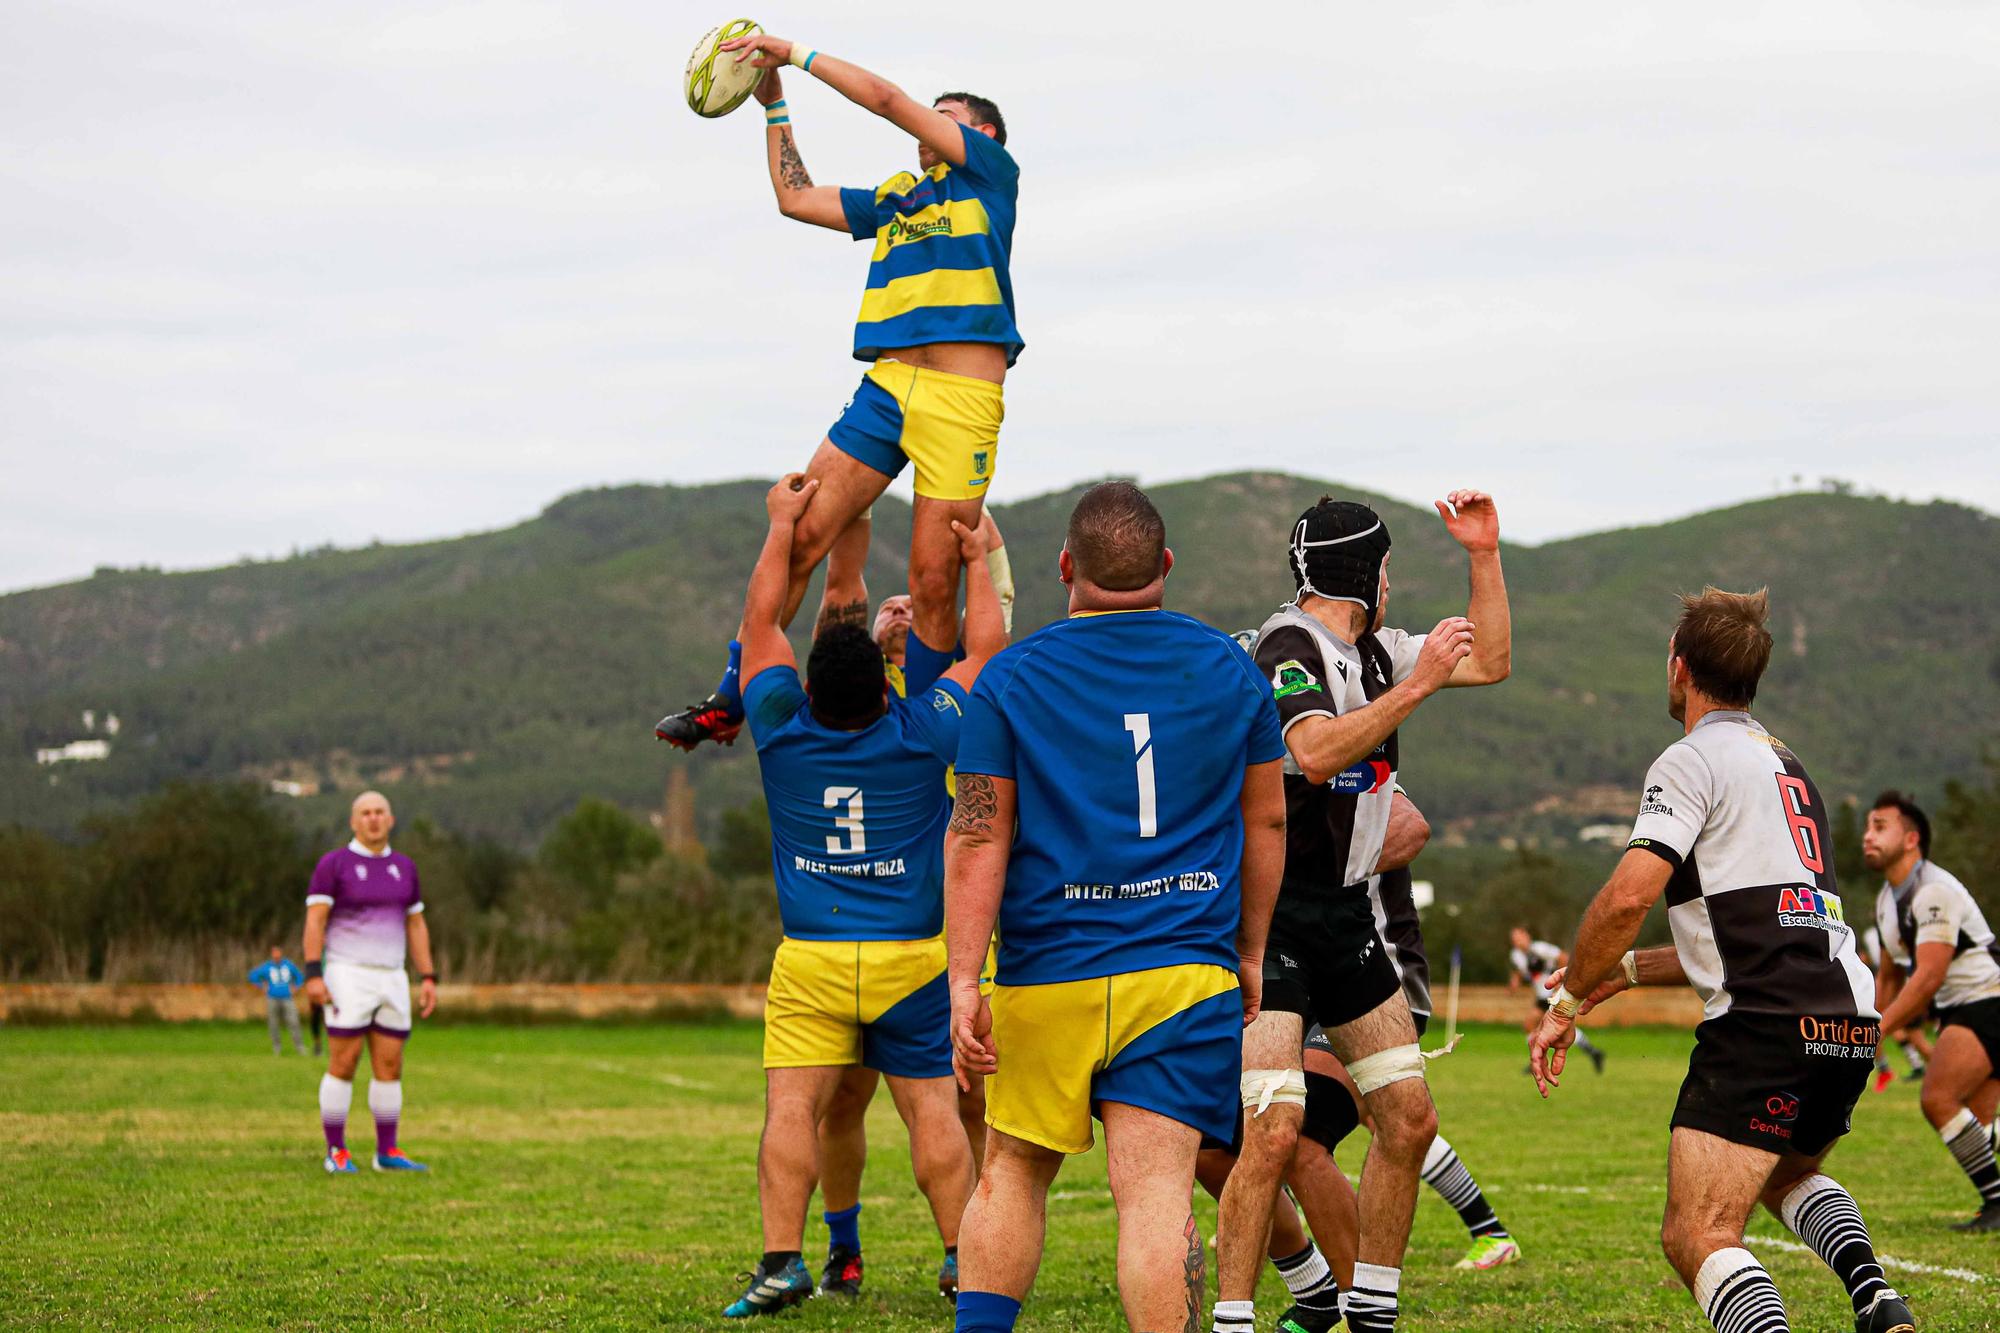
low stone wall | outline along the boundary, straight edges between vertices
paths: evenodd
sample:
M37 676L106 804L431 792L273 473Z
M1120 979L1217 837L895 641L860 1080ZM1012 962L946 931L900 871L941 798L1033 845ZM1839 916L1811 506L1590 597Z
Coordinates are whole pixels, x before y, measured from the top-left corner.
M759 1019L763 1012L763 985L519 983L498 985L445 985L440 988L440 1009L449 1012L522 1013L583 1019L725 1013L743 1019ZM164 1021L263 1020L265 1003L261 991L249 985L124 984L119 985L0 983L0 1022L19 1009L38 1016L87 1020L154 1018ZM1585 1018L1585 1026L1659 1025L1692 1028L1700 1021L1701 1007L1691 989L1646 989L1620 996L1601 1013ZM1530 1010L1527 994L1500 986L1468 986L1460 989L1460 1023L1519 1023ZM1434 995L1440 1023L1448 997L1440 985Z

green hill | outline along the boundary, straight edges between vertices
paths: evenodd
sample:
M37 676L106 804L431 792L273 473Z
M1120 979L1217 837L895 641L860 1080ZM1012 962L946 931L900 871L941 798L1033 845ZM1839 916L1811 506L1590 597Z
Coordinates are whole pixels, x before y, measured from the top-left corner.
M203 572L105 571L79 582L0 598L0 820L60 830L181 776L316 780L323 793L301 803L312 820L330 819L357 782L373 782L448 827L529 846L584 793L648 808L674 765L691 771L705 827L756 791L749 745L680 758L650 738L653 718L707 690L763 531L760 482L689 488L633 486L571 494L513 529L418 545L321 552ZM1535 832L1625 815L1647 760L1674 735L1663 705L1664 640L1677 589L1770 585L1778 647L1758 712L1803 754L1829 793L1861 793L1892 782L1934 793L1944 778L1971 775L1995 733L2000 635L1991 615L2000 583L2000 520L1963 507L1817 493L1764 500L1661 525L1505 550L1516 619L1515 677L1499 689L1443 695L1406 729L1408 779L1432 817ZM1281 564L1290 520L1332 484L1273 474L1237 474L1153 487L1178 557L1169 603L1227 628L1255 624L1292 591ZM1374 496L1396 537L1391 620L1416 630L1463 606L1463 557L1429 511ZM1073 490L999 507L1020 589L1018 632L1061 613L1054 563ZM878 597L902 584L909 509L888 499L878 507L871 587ZM122 723L105 762L36 765L33 750L80 737L83 709Z

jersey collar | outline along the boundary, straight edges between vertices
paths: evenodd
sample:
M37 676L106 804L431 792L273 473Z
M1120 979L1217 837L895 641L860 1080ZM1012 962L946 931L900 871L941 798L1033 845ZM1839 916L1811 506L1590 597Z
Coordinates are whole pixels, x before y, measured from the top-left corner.
M391 854L392 849L386 844L381 853L372 853L357 839L352 839L348 845L348 850L358 855L371 859L385 859Z

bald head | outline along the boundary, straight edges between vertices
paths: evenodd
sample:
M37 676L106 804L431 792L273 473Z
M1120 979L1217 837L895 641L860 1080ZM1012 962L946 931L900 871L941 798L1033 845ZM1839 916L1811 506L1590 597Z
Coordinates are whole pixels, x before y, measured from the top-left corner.
M387 798L379 792L371 790L358 795L351 804L350 825L355 837L370 853L379 854L387 847L389 836L395 822L393 813Z

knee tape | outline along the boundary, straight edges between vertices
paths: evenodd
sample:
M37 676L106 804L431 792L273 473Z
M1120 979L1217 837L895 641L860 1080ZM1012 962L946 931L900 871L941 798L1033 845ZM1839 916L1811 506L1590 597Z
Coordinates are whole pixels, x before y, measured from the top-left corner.
M1274 1103L1304 1106L1306 1099L1306 1087L1303 1069L1260 1069L1243 1071L1240 1084L1242 1106L1254 1116L1260 1116Z
M1357 1089L1364 1096L1391 1083L1412 1078L1421 1079L1425 1077L1425 1063L1420 1046L1412 1044L1390 1048L1345 1065Z

